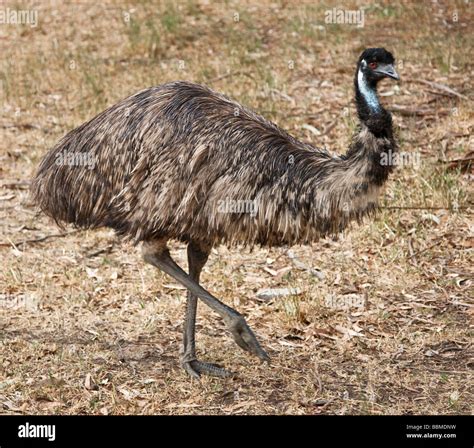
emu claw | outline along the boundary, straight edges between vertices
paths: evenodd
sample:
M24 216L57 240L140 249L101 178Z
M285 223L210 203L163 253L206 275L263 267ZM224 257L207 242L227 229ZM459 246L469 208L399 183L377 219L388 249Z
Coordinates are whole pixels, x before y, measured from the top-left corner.
M190 361L183 361L182 365L186 372L191 376L197 379L203 374L225 378L231 377L235 374L215 364L202 362L197 360L192 360Z
M257 340L255 335L246 322L243 316L239 315L231 320L228 324L229 329L233 336L236 343L243 349L255 355L263 361L269 362L270 358L261 346Z

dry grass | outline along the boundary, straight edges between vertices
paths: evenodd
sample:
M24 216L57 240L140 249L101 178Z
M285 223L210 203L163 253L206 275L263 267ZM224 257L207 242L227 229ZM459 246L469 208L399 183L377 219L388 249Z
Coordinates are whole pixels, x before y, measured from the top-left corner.
M0 409L2 413L162 413L211 414L248 413L271 414L468 414L472 412L472 248L472 172L438 162L466 157L473 148L472 63L472 8L463 2L396 6L382 2L365 10L365 27L324 24L324 12L336 4L295 5L290 2L190 2L149 4L30 4L38 13L38 27L0 25L0 133L0 223L1 227L0 322ZM62 135L114 102L144 87L176 79L186 79L210 85L271 118L297 136L338 152L344 151L355 125L352 91L353 64L362 48L375 45L388 47L398 57L403 83L383 85L384 103L403 111L393 115L400 132L401 150L421 158L421 165L402 166L390 180L383 203L389 207L432 207L436 209L384 209L375 221L349 231L337 241L325 240L312 247L292 248L299 260L325 273L322 281L295 266L285 250L230 251L223 247L215 249L202 277L208 289L244 313L273 359L270 367L260 364L236 347L218 318L204 306L199 306L198 347L201 358L218 362L238 372L237 378L190 380L178 366L185 293L168 277L141 262L137 249L116 242L110 231L79 232L26 244L17 243L59 232L54 225L31 206L25 181L31 178L42 156ZM299 287L303 294L267 303L258 302L256 292L261 287ZM469 98L461 99L419 80L443 83ZM173 255L185 266L185 246L173 244ZM1 8L25 9L24 4L1 4ZM316 127L322 135L313 135L304 124ZM337 310L334 305L352 301L352 306Z

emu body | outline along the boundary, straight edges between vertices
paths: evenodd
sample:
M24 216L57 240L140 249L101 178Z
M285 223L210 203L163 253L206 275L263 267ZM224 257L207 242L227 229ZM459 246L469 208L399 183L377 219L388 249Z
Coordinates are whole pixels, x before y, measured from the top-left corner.
M336 156L296 139L273 123L234 101L203 86L181 81L149 88L123 100L69 133L45 156L33 184L33 194L40 208L59 223L63 222L86 228L111 227L121 236L142 244L145 260L168 273L189 289L185 328L183 365L190 375L205 373L226 376L228 372L214 365L196 361L194 345L194 332L197 298L202 300L222 316L238 345L264 359L269 359L241 315L218 300L199 285L199 276L212 247L219 243L274 246L311 243L322 236L340 232L352 221L358 221L375 210L380 191L392 168L380 163L381 154L396 151L390 114L380 105L376 92L377 81L385 76L398 77L369 68L375 63L393 68L393 57L383 49L368 49L359 58L355 79L355 96L361 126L345 155ZM189 274L185 273L170 257L165 244L170 238L188 243ZM230 202L236 203L251 202L255 207L251 212L238 210L230 214L223 205ZM75 152L87 156L88 164L57 163Z

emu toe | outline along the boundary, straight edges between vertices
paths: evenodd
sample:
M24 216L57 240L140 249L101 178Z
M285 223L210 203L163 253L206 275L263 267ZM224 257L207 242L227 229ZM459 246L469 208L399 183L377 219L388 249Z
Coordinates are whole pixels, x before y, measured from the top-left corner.
M255 335L248 325L243 317L240 315L233 319L228 323L228 327L230 331L233 336L236 343L243 349L257 356L263 361L269 362L270 358L263 348L262 348Z
M234 376L235 374L215 364L202 362L197 360L193 360L191 361L183 361L182 365L186 372L192 377L199 379L202 373L203 374L225 378Z

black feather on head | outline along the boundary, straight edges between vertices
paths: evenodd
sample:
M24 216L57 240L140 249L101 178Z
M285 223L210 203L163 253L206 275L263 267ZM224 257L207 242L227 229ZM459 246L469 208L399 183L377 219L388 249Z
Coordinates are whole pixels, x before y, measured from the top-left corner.
M368 48L364 50L359 59L359 64L364 60L368 63L374 62L381 63L392 64L396 61L393 56L390 52L383 48Z

